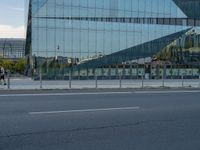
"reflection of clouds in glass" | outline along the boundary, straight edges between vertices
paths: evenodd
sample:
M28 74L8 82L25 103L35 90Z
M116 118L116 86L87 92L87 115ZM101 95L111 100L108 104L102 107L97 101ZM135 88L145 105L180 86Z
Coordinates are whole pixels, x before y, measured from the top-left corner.
M0 25L0 38L24 38L24 26L15 27L8 25Z

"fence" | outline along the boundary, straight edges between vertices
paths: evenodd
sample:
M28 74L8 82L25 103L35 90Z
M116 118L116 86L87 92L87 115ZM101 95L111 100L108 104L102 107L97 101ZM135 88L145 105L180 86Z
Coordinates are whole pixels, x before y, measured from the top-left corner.
M9 75L8 73L7 80L7 86L0 86L0 89L81 89L88 88L92 89L111 88L165 88L169 87L174 88L187 88L185 87L192 88L200 88L200 76L198 73L198 79L195 75L195 78L189 79L187 74L183 74L179 77L167 78L165 75L164 70L161 78L154 78L156 79L149 78L150 74L146 75L143 71L143 74L137 78L133 77L125 78L121 72L118 77L112 78L108 79L104 77L96 75L96 76L85 79L77 79L77 77L73 77L73 75L71 72L69 75L66 79L58 80L48 80L44 79L42 73L40 73L39 78L38 80L34 80L29 78L23 77L25 78L15 78Z

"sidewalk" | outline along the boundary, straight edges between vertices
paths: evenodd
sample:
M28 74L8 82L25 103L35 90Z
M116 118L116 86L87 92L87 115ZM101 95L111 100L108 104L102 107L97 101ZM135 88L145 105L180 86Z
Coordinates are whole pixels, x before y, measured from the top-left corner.
M122 80L121 83L121 88L142 88L142 85L143 85L143 89L144 88L159 88L163 87L163 80L144 80L143 84L142 83L142 80ZM10 81L10 89L15 90L23 90L30 89L28 90L35 89L40 89L40 81L35 81L29 78L11 78ZM181 80L164 80L164 87L169 88L199 88L200 80L196 79L184 80L184 81L180 79ZM70 88L68 80L55 80L51 81L42 81L42 89L68 89ZM74 89L96 88L96 84L95 80L72 80L71 83L71 88ZM118 80L98 80L97 83L97 87L100 88L120 88L120 81ZM8 86L0 85L0 90L3 90L8 89Z

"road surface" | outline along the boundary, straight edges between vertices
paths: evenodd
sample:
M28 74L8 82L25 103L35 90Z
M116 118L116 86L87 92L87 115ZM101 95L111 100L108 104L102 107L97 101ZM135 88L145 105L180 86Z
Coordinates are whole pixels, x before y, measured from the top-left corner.
M43 92L35 91L30 92L22 91L0 92L0 150L189 150L200 150L200 91L128 91L130 90L114 91L111 90L107 91L80 91L75 91L63 92L55 91L47 91Z

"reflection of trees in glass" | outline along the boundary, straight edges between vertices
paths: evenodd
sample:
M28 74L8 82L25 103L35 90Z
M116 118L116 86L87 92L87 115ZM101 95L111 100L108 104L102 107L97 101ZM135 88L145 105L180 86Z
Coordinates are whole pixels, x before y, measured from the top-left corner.
M184 63L199 62L200 60L200 41L198 40L198 36L194 36L188 35L185 39L185 40L182 45L179 41L178 45L177 42L171 44L162 49L157 55L157 58L160 60L165 61L169 61L180 64Z
M193 47L193 43L192 40L186 40L185 43L184 49L185 47L185 49L189 49L189 48Z

